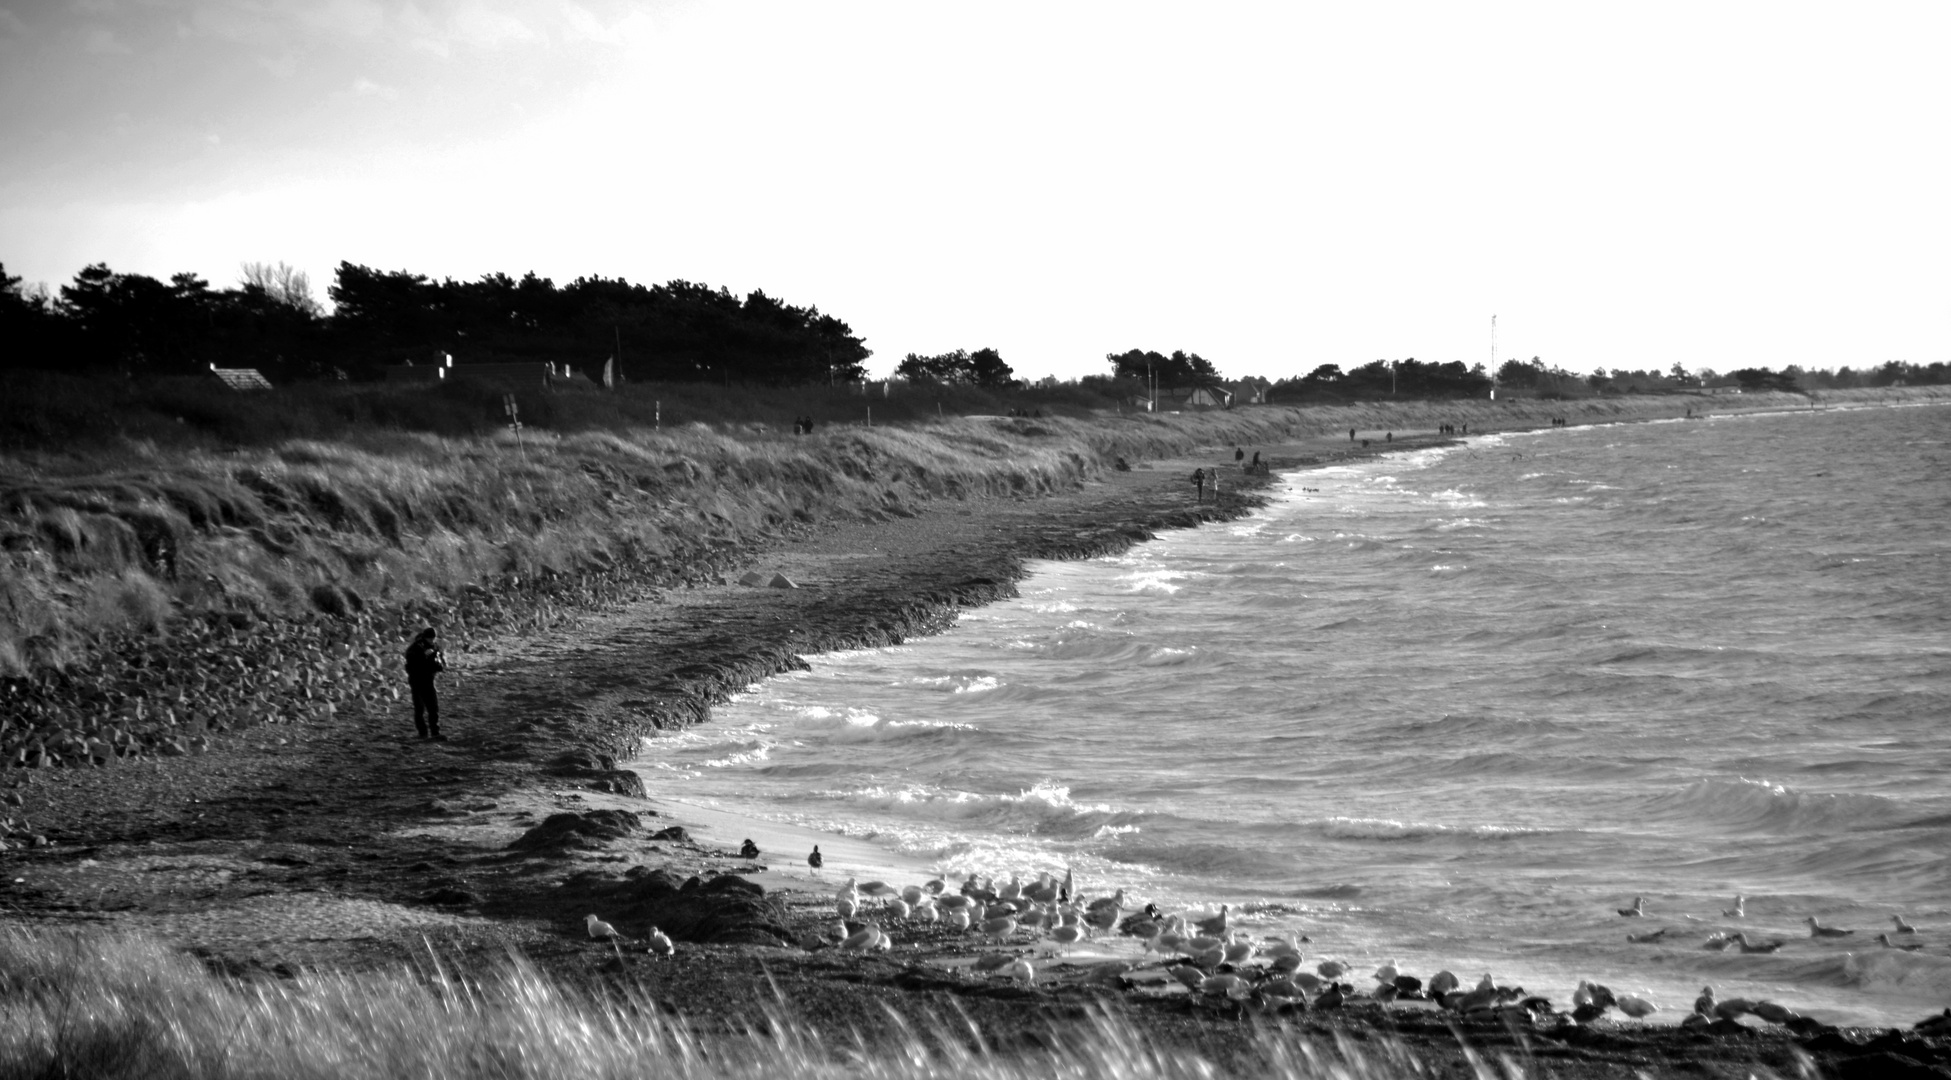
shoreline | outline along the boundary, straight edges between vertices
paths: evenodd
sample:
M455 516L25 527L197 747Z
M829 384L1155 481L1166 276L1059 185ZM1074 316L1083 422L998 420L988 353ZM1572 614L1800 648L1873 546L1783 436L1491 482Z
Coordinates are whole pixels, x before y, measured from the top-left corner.
M763 973L824 1028L879 1030L888 1000L908 1015L953 1004L1005 1035L1029 1031L1049 1003L1117 997L1090 980L998 995L993 984L911 964L916 953L837 959L829 948L805 949L828 901L805 888L797 851L777 871L731 854L730 822L696 824L706 843L656 833L693 826L681 804L650 798L623 764L644 732L703 721L715 700L803 662L803 654L888 644L946 627L959 609L1012 595L1030 559L1082 558L1126 549L1160 531L1237 517L1259 503L1228 485L1229 502L1195 509L1177 461L1153 463L1053 497L926 505L917 516L831 526L758 552L736 568L786 574L801 586L789 591L710 583L460 655L446 698L453 744L414 744L399 709L229 735L215 753L40 776L4 814L27 814L55 844L5 853L7 924L135 929L198 948L208 964L231 974L269 977L300 969L374 970L398 965L425 940L463 964L486 969L511 946L568 983L600 987L647 975L634 957L618 971L578 933L581 909L606 904L689 912L721 902L682 904L685 879L757 878L779 910L746 912L714 932L721 944L682 948L717 958L679 977L687 1010L725 1022L746 1010ZM1772 1031L1700 1044L1707 1037L1622 1023L1553 1066L1562 1075L1600 1075L1706 1057L1749 1062L1788 1052L1787 1035ZM1378 1010L1305 1023L1319 1033L1355 1028L1397 1035L1424 1052L1456 1058L1457 1036L1444 1018ZM1126 1004L1192 1046L1242 1022L1239 1012L1202 1008L1180 994ZM506 847L554 813L635 812L613 835L578 835L511 854ZM1447 439L1406 434L1402 441L1351 449L1331 438L1297 442L1292 465L1271 459L1271 473L1419 448ZM621 892L632 864L666 872L665 888ZM253 919L249 933L226 933L209 909ZM1519 1036L1487 1030L1478 1044L1518 1046ZM942 941L946 956L973 954L968 943Z

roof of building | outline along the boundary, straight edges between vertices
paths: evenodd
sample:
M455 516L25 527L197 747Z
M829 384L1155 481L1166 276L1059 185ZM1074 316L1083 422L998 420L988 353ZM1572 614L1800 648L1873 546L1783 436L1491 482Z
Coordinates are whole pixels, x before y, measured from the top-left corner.
M224 369L212 364L211 371L230 388L240 390L271 389L272 385L257 369L241 368Z

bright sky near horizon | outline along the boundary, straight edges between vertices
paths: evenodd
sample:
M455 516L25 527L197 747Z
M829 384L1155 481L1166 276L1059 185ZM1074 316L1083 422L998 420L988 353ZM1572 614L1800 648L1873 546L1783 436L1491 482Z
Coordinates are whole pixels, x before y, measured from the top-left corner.
M883 374L906 353L995 347L1021 376L1103 374L1107 351L1196 350L1227 375L1280 377L1383 358L1490 361L1490 316L1498 315L1498 353L1569 369L1833 367L1951 360L1951 6L1940 2L1806 3L989 3L613 0L0 0L0 264L56 288L90 262L161 277L186 269L231 286L243 262L288 262L309 272L321 300L338 261L465 279L492 272L687 280L768 294L838 315L865 337Z

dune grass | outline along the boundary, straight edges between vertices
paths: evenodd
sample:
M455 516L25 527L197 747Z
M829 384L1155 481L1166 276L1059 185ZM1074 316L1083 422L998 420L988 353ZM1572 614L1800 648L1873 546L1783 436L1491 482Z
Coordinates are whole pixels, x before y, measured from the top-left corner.
M965 1019L950 1016L917 1027L890 1014L887 1032L837 1043L795 1018L788 1004L773 1001L745 1022L706 1030L662 1009L643 985L602 992L573 990L552 982L518 957L477 979L455 976L430 954L415 970L359 975L303 973L292 979L245 982L213 975L186 956L149 939L111 934L14 930L0 931L0 1076L61 1076L77 1080L330 1077L334 1080L663 1077L685 1080L787 1080L800 1077L937 1078L1120 1080L1206 1080L1222 1069L1198 1054L1160 1046L1120 1016L1100 1011L1049 1032L1035 1051L998 1052ZM1271 1025L1241 1030L1237 1054L1222 1064L1228 1074L1345 1080L1432 1074L1406 1047L1381 1040L1327 1043ZM1472 1060L1474 1074L1484 1080L1524 1074L1514 1063Z

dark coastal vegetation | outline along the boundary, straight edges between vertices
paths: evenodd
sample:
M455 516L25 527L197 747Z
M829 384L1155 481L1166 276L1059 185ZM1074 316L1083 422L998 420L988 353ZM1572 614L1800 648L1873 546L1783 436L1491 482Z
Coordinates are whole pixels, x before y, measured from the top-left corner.
M341 262L327 293L335 306L327 315L302 272L248 264L238 285L220 290L192 273L175 273L168 282L92 264L56 291L30 289L0 268L0 330L10 345L4 368L149 376L194 374L214 366L256 368L276 382L310 379L374 380L392 365L433 363L445 353L467 362L536 361L596 370L613 357L627 380L792 385L859 381L870 350L846 323L813 307L796 306L756 290L741 299L725 289L682 281L647 287L620 279L582 276L563 286L530 273L519 279L496 273L465 283Z

